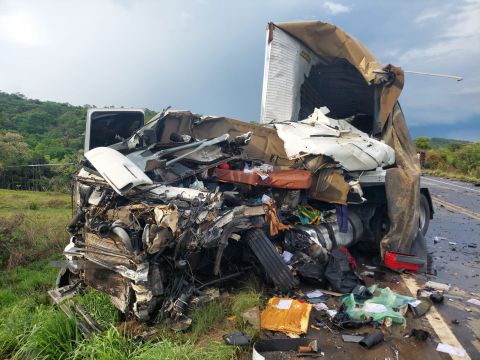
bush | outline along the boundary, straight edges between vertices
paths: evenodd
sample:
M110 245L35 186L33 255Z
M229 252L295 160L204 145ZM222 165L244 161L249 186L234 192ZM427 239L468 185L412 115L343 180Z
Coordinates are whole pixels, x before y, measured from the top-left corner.
M28 205L27 204L29 210L34 210L34 211L39 209L39 207L37 203L32 201L33 202L29 202Z

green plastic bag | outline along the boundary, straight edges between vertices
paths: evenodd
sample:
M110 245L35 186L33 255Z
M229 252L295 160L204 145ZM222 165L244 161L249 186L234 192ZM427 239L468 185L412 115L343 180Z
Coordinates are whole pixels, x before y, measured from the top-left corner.
M368 300L356 300L353 294L345 295L342 299L342 303L344 304L346 313L354 320L364 320L371 319L375 322L380 323L384 322L386 318L389 318L393 323L402 324L406 321L403 315L409 302L416 300L411 297L398 294L394 292L389 288L380 289L375 285L369 288L369 289L375 296ZM390 324L390 321L385 322Z

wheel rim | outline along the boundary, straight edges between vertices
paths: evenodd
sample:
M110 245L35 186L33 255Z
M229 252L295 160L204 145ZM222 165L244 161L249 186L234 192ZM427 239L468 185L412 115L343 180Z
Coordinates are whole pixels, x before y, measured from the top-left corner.
M420 206L419 223L419 228L423 230L424 224L425 226L426 213L425 208L424 206Z

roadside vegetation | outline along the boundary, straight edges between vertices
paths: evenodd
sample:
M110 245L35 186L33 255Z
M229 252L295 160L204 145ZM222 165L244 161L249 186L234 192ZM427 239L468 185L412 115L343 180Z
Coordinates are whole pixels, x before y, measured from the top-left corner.
M253 278L246 281L236 293L223 293L220 297L194 311L192 327L184 332L172 332L163 322L150 327L131 321L122 321L121 315L112 305L107 295L92 290L81 296L76 296L73 300L82 305L102 328L102 332L85 339L76 326L76 319L69 319L51 300L46 291L54 288L59 264L63 257L61 253L68 240L65 228L71 216L69 195L59 193L0 190L0 359L106 359L182 359L189 360L250 358L252 349L241 349L226 345L222 338L223 334L240 330L254 337L258 331L242 318L242 313L254 307L263 305L260 286ZM141 334L155 330L147 339L142 339Z
M480 184L480 142L469 142L441 139L430 139L426 137L419 137L415 140L416 150L425 152L425 157L423 169L425 174L437 176L447 177L470 182Z
M85 120L88 109L97 107L93 105L74 106L67 103L29 99L21 93L9 94L0 91L0 188L45 191L59 191L68 192L69 180L82 154L84 140ZM154 111L145 109L145 116L148 120L155 115ZM44 165L56 165L54 166L40 166L36 167L26 166L31 164ZM100 107L111 107L102 103Z

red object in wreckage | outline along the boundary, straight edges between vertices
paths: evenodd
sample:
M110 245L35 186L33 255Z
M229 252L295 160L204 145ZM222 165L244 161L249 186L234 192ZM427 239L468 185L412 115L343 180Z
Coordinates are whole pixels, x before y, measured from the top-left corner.
M391 252L386 252L384 258L384 262L387 267L394 270L406 270L418 272L420 268L425 262L421 259L413 255Z
M222 163L218 165L218 168L225 170L229 170L230 169L230 165L227 163Z

